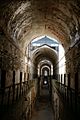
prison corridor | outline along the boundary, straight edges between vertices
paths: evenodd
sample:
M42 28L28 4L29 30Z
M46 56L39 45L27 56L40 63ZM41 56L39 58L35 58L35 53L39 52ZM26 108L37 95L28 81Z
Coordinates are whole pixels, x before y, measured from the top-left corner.
M49 90L47 86L43 86L41 90L40 96L38 98L35 104L35 105L32 115L31 120L54 120L53 111L51 104Z

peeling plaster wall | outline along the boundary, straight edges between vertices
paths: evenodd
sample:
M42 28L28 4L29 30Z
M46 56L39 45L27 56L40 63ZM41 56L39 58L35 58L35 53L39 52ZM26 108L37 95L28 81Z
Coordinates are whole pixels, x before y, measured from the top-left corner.
M27 73L28 74L27 66L25 62L25 55L22 49L34 38L43 35L55 36L63 46L65 50L66 64L66 74L70 73L70 86L71 88L75 88L75 83L77 82L78 87L78 91L80 91L80 41L80 1L78 0L55 0L57 1L49 0L31 0L33 1L15 0L10 1L8 0L3 0L5 1L0 1L0 78L1 76L2 69L6 71L6 76L5 87L9 86L13 84L13 71L15 71L15 83L19 83L20 81L20 72L22 72L22 81L24 81L24 73L26 73L26 77L25 79L26 81L28 77ZM16 109L18 110L17 112L19 116L18 115L18 119L22 113L27 105L34 101L36 94L36 92L37 84L29 93L27 97L28 99L29 97L28 102L24 102L24 97L23 99L19 105ZM53 97L53 99L55 103L55 110L56 108L56 104L60 111L62 110L61 117L62 119L64 109L63 106L62 101L60 104L59 97L53 90L53 92L55 99ZM34 70L34 74L38 73L35 65L33 69ZM30 113L28 114L31 114L31 106L28 107L30 107L29 111ZM26 111L23 117L23 120L26 115ZM58 99L57 105L56 103L57 99ZM74 42L76 43L74 46ZM58 70L57 68L56 71Z
M70 81L71 85L71 88L75 88L75 80L76 82L78 78L78 83L77 83L80 91L80 74L79 76L80 72L80 43L78 40L78 44L77 42L73 47L70 48L66 54L66 67L67 73L68 73L72 74L70 76L71 83ZM76 75L77 72L77 77Z
M20 48L14 43L8 40L8 39L5 35L1 33L3 31L0 31L0 66L1 70L5 70L6 72L6 86L9 86L13 84L13 71L14 71L16 72L15 77L16 75L15 79L15 83L19 83L20 82L19 78L20 74L20 71L23 72L23 76L22 81L24 81L24 73L27 73L27 65L26 65L24 60L25 56L22 50L20 49L22 48Z
M1 22L0 26L4 29L6 35L10 38L17 42L19 44L24 45L35 37L37 36L44 35L46 34L51 36L51 35L57 38L58 38L63 45L66 50L68 48L70 44L74 42L74 39L73 39L76 34L80 36L79 32L80 30L80 26L79 9L79 0L75 1L75 0L66 1L68 0L57 0L56 2L51 0L45 0L47 1L39 0L30 0L32 1L26 0L28 1L21 0L17 1L13 0L9 2L8 0L7 1L5 0L3 3L1 0L0 9L0 24Z

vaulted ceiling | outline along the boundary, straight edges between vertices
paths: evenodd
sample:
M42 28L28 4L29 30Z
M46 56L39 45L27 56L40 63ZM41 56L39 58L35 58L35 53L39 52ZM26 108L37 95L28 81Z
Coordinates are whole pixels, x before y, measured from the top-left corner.
M43 35L47 35L55 38L62 44L65 49L67 49L76 38L77 33L79 37L80 31L80 0L2 0L0 2L0 29L1 27L4 31L4 32L8 38L13 40L19 44L23 45L24 46L28 44L31 40L35 38Z
M32 59L32 60L36 67L41 61L45 61L44 63L46 64L46 61L45 60L51 61L50 62L54 65L56 65L58 61L58 55L56 51L45 45L41 47L34 51L33 52L32 57L31 55ZM50 64L50 63L49 62L49 64Z

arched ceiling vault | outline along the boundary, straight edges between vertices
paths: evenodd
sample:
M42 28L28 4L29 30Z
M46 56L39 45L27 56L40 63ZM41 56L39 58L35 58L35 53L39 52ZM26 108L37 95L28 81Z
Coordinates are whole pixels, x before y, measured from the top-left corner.
M42 64L40 67L40 69L47 67L51 69L51 65L47 63L48 64Z
M48 71L51 69L48 67L43 67L42 70L43 71L47 70Z
M43 46L37 49L32 55L32 61L35 65L36 67L41 61L46 60L50 61L52 64L56 64L58 61L58 57L56 52L54 51L56 50L54 50L49 47L45 45L46 46Z
M42 61L39 63L41 69L43 66L47 66L51 67L52 63L48 61L44 61L46 60Z
M40 0L2 0L4 1L0 1L0 26L4 31L6 35L9 38L13 40L19 44L23 45L23 46L27 45L30 41L36 37L44 35L46 35L57 38L63 45L65 49L68 48L71 43L71 39L74 37L75 39L76 31L80 31L80 10L80 1L78 0Z

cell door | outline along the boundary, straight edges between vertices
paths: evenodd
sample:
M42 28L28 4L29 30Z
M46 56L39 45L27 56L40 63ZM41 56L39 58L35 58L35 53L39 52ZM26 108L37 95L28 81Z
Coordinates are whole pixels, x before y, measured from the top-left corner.
M15 84L15 71L13 71L13 87Z

